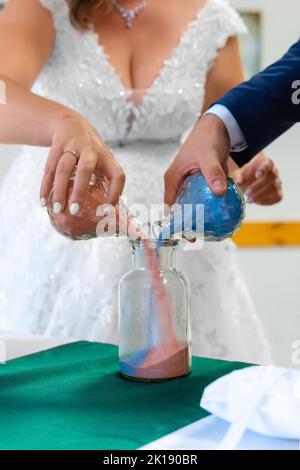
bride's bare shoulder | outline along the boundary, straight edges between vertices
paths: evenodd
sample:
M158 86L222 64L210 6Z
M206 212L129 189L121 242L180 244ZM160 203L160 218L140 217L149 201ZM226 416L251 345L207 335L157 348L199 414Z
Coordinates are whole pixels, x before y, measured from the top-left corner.
M26 2L23 0L9 0L5 5L0 15L1 21L5 18L6 19L18 21L22 20L25 21L30 21L30 19L41 20L44 26L47 21L51 23L52 16L49 10L46 6L49 1L41 0L26 0Z
M43 67L48 61L51 55L54 45L55 35L55 30L52 15L49 10L45 8L39 0L10 0L3 9L0 14L0 73L7 75L25 86L30 86Z

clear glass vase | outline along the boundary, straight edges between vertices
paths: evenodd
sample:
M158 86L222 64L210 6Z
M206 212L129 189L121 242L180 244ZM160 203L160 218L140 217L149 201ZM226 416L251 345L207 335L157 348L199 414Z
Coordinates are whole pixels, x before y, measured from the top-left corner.
M179 244L179 240L158 241L150 240L131 240L132 254L132 269L121 280L119 284L120 340L119 348L120 372L125 378L143 381L161 381L189 375L191 369L190 330L190 297L189 288L186 278L176 268L176 250Z

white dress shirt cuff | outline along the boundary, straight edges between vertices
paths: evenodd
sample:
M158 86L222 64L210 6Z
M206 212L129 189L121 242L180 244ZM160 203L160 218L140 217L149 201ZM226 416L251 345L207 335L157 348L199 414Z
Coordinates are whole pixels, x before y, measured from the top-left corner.
M236 152L240 152L244 150L248 147L247 143L242 131L235 118L229 110L223 105L215 104L203 115L209 114L213 114L220 118L223 122L227 129L230 138L232 151Z

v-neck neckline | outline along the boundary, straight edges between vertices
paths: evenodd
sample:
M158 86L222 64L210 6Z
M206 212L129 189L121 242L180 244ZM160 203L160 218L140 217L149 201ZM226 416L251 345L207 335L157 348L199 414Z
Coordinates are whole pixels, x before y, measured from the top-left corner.
M156 88L162 77L168 68L168 66L178 54L181 49L182 45L200 19L202 19L208 10L213 1L214 0L206 0L205 4L198 10L194 18L188 22L177 43L168 57L163 62L162 66L149 87L145 91L138 105L131 101L132 105L140 109L144 104L148 96L150 96ZM117 80L121 94L126 97L132 94L136 91L140 91L143 89L133 88L129 88L125 85L121 75L112 63L109 55L100 41L100 34L96 32L92 27L87 33L90 34L96 45L102 54L111 73Z

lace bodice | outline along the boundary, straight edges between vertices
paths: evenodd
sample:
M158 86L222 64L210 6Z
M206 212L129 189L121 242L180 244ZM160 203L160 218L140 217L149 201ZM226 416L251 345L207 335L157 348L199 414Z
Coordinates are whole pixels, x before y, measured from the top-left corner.
M207 72L212 62L229 37L243 31L244 26L239 16L228 4L226 0L208 0L205 6L199 11L194 20L189 23L178 44L169 58L165 61L162 69L151 86L145 94L141 103L137 105L130 99L131 91L124 88L122 81L111 64L106 54L92 31L80 32L72 27L69 20L67 3L62 0L40 0L42 4L52 12L56 33L56 41L51 59L39 78L37 88L39 93L77 110L90 120L106 141L111 143L141 140L176 140L192 127L203 105Z

